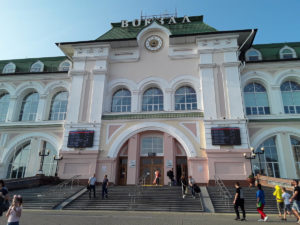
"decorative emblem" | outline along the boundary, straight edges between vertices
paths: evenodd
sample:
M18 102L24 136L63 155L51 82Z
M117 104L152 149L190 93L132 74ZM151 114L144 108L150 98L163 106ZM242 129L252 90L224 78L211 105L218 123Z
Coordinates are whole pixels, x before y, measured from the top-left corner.
M159 51L157 50L161 49L162 45L163 45L163 41L161 37L155 35L151 35L153 36L148 37L145 42L145 46L147 50L152 51Z

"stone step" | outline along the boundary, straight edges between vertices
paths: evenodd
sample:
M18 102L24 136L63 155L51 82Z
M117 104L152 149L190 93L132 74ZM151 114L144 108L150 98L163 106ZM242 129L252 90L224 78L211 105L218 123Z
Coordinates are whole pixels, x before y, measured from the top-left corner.
M113 187L109 187L108 192L109 198L104 200L100 199L101 193L101 187L96 188L96 194L97 198L89 200L88 192L79 197L64 208L65 210L77 209L100 210L125 210L148 211L171 211L194 212L202 212L203 210L202 202L198 199L193 199L190 195L186 198L182 200L181 191L181 187L157 186L159 187L141 187L137 189L135 186L115 186Z

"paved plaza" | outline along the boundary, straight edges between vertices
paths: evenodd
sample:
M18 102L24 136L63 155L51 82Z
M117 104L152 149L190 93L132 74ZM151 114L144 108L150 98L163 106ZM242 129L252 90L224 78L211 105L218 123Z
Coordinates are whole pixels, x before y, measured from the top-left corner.
M22 225L220 225L251 224L259 224L264 222L257 222L258 215L252 214L247 215L247 221L237 221L233 220L235 216L234 214L219 214L197 213L181 213L159 212L136 212L100 211L53 211L40 210L36 211L30 210L24 210L20 223ZM295 224L296 219L293 217L289 217L287 222L281 222L277 215L269 215L269 221L272 225L283 224ZM6 224L6 220L3 216L0 220L0 224Z

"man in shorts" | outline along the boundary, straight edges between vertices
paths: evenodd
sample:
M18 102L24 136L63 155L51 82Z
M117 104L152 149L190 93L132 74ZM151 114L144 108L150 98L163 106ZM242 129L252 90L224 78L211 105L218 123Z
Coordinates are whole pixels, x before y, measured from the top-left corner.
M299 225L300 223L300 218L299 214L300 210L300 187L298 185L298 180L293 180L292 182L292 186L294 186L294 192L291 198L290 197L290 202L292 202L293 200L292 210L298 221L297 222Z

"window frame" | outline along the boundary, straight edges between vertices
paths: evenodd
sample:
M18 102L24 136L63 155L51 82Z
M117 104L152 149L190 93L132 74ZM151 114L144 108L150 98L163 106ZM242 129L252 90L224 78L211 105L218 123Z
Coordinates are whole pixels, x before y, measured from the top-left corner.
M250 49L246 51L245 55L246 61L253 62L257 61L261 61L262 59L262 55L260 51L254 48L250 48ZM257 58L258 56L257 60L251 59L249 58L254 56L249 56L249 53L252 52L252 51L257 53Z
M65 90L60 90L62 91L57 91L52 97L51 99L49 113L48 120L53 121L61 121L66 119L67 112L68 106L68 102L69 92ZM54 101L57 96L63 93L67 93L66 105L65 112L61 111L62 107L61 106L63 102L65 102L65 100L63 101L58 101L60 106L58 112L52 111L54 105L53 105L55 101ZM55 118L53 119L50 118L54 115L57 115L53 117ZM61 115L63 115L63 119L60 119ZM58 119L55 119L56 118Z
M143 92L141 100L142 100L141 109L142 112L160 112L164 111L164 94L162 90L158 87L157 87L153 86L155 87L150 87L148 88ZM145 104L144 102L144 98L147 97L152 97L152 102L155 102L155 97L159 98L158 99L158 103ZM159 90L160 94L156 94L146 95L145 97L145 93L151 90L152 89L154 89ZM162 98L162 102L159 101L160 97ZM150 110L149 111L150 105L152 109ZM145 111L144 107L145 105L146 109ZM157 108L157 110L154 109Z
M33 63L30 68L30 72L33 73L37 73L45 71L44 70L44 63L40 62L42 61L38 61L34 63ZM37 65L41 66L39 68L39 70L37 70L37 66L35 69L36 64Z
M286 45L285 46L281 48L279 53L280 57L280 59L288 60L289 59L297 58L297 57L296 53L294 49ZM285 50L289 50L291 52L289 53L284 53ZM285 55L289 55L288 54L292 56L293 57L285 57Z
M267 90L264 85L258 82L254 81L253 81L246 84L243 89L243 93L245 109L245 114L248 116L259 115L269 115L271 114L269 98ZM258 93L265 93L267 99L268 105L269 106L260 106L257 104L258 100ZM254 98L255 104L255 106L247 106L246 102L245 93L251 93L252 93ZM250 85L253 85L253 92L246 92L245 89L245 88ZM264 88L264 92L260 92L256 91L256 86L254 85L258 85Z
M9 63L5 65L2 71L2 74L6 74L15 73L16 71L16 66L13 62L9 62ZM10 66L14 67L12 69L8 69L9 65Z
M197 98L197 94L194 88L188 85L184 85L177 88L174 94L174 110L177 111L188 111L197 110L198 106ZM178 104L176 101L180 96L184 96L184 99L185 101L181 103L179 102ZM189 102L187 101L188 97L186 96L189 96L194 99L196 100L192 102ZM185 88L185 90L184 94L176 93L181 89L182 89ZM186 93L186 88L193 91L193 92ZM178 106L176 105L179 105L179 109L175 108ZM189 104L190 108L188 106ZM182 109L183 108L185 109Z
M120 87L122 88L119 88L114 92L112 96L111 107L111 112L116 113L120 113L131 112L132 108L132 96L131 92L128 88L124 87ZM123 91L127 91L129 94L129 96L124 95L120 96L115 96L118 92L122 92ZM120 98L121 100L121 104L119 105L114 105L114 98ZM130 103L126 105L127 104L123 104L125 100L126 99L130 99ZM117 109L119 106L121 110L119 112ZM123 111L123 107L127 108ZM113 109L115 108L116 110Z
M283 82L282 83L280 86L281 95L282 99L283 109L285 114L300 114L300 104L298 105L295 104L295 100L294 93L296 92L300 92L300 90L293 90L292 85L292 83L294 83L298 86L300 87L300 84L298 82L291 80L287 80ZM285 105L285 104L284 100L283 95L284 92L288 92L290 93L293 104L294 105ZM290 89L289 91L283 90L282 91L282 86L287 83L289 83L289 87Z

